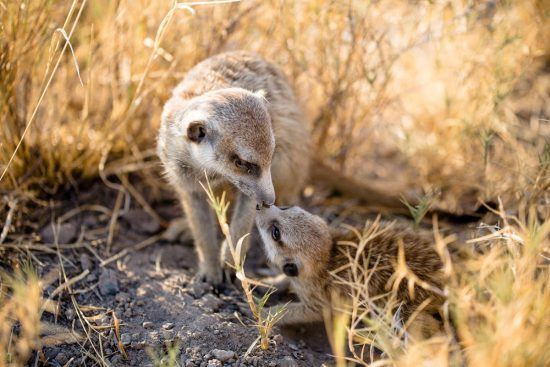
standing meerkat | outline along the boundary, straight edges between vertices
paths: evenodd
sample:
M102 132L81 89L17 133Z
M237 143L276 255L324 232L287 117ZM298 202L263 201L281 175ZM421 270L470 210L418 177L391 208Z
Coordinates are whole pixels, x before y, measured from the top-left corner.
M164 107L157 145L158 154L164 166L167 178L179 195L198 255L198 273L202 279L216 285L222 282L223 274L219 243L217 222L203 190L199 183L207 174L215 191L236 188L230 227L232 237L237 239L250 232L253 226L256 204L271 206L277 198L277 203L296 203L308 177L310 158L310 135L293 92L282 72L275 66L256 55L246 52L229 52L208 58L191 69L176 88Z
M435 312L442 303L441 286L441 261L431 243L408 228L386 224L372 234L358 254L358 246L350 246L351 242L338 242L338 236L333 236L324 220L298 207L283 209L273 206L259 210L256 221L268 259L285 274L289 277L291 285L299 298L299 302L291 302L280 322L284 324L305 323L323 320L323 311L330 310L332 297L338 295L339 300L348 301L357 290L351 289L350 285L368 288L368 297L380 297L388 293L394 282L401 244L404 251L406 266L416 278L413 294L407 287L407 280L401 280L396 289L396 294L401 316L404 322L422 303L424 312L427 317L421 320L432 323L428 313ZM358 281L357 274L361 275Z

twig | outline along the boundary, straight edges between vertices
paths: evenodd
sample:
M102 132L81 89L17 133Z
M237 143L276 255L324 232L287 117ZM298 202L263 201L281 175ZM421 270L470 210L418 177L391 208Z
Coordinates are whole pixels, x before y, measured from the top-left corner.
M72 278L60 285L53 291L49 297L51 299L52 299L58 294L67 288L68 288L85 277L90 273L88 269L86 269L80 274L79 275Z
M129 248L125 248L118 253L103 261L100 264L101 267L104 267L112 262L117 260L126 255L132 252L138 251L148 246L153 244L162 239L162 233L154 236L150 237L143 241Z
M119 214L120 208L122 203L122 199L124 196L124 190L119 190L115 203L113 210L113 211L109 225L109 229L108 234L106 248L107 246L107 253L110 253L113 238Z
M136 200L143 208L146 212L156 220L163 226L168 226L167 222L159 216L143 197L139 192L129 181L125 175L120 175L119 177L123 185L128 191Z
M17 205L17 199L13 199L15 200L9 200L8 202L9 210L6 217L6 220L3 227L2 231L0 235L0 245L2 244L7 236Z

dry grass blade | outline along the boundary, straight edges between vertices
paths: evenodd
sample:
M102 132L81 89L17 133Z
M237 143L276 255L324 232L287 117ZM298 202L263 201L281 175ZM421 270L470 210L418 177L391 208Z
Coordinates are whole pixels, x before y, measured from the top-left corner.
M69 45L69 40L76 28L76 26L84 8L87 0L84 0L81 5L80 9L72 26L70 32L68 36L66 36L67 41L64 45L62 49L55 65L49 76L31 115L31 116L26 124L22 134L19 141L4 168L0 177L0 182L2 181L15 157L29 129L35 118L39 108L45 96L47 91L50 86L58 68L60 64L65 51ZM73 5L77 3L77 1L73 1Z
M87 269L80 274L59 285L49 296L50 299L52 299L63 291L70 288L72 285L85 278L85 277L91 272Z
M115 312L113 311L112 313L114 325L115 334L118 348L125 359L128 359L128 355L121 340L120 325L120 323L117 317Z
M122 200L125 194L123 190L119 190L116 198L114 206L113 211L109 224L109 228L107 240L107 253L110 253L112 243L115 232L120 210L122 204Z
M12 225L12 222L14 214L17 208L17 200L11 200L7 199L9 208L2 230L0 233L0 245L3 243L7 236L11 225Z
M99 266L103 267L133 252L141 250L147 247L156 243L162 239L162 234L158 234L150 237L139 243L131 247L122 250L116 254L101 262Z

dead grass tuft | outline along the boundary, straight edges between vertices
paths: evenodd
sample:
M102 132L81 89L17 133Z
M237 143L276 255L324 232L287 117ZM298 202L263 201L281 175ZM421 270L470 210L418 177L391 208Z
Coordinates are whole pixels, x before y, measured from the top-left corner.
M17 267L13 274L7 274L3 271L0 276L0 366L22 366L27 362L33 351L38 349L41 344L40 335L40 324L42 304L42 288L36 272L29 266Z

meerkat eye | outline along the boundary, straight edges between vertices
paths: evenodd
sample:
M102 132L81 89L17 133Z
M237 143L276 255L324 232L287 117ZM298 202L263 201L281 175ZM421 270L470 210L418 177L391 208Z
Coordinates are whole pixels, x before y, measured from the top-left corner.
M246 172L247 174L254 175L258 175L260 171L260 168L256 164L242 160L239 156L235 154L231 158L236 168L243 172Z
M235 156L233 161L235 166L239 169L244 170L246 167L246 162L245 162L239 158Z
M281 240L281 235L280 230L277 225L273 224L271 230L271 235L273 239L274 240L278 242Z

